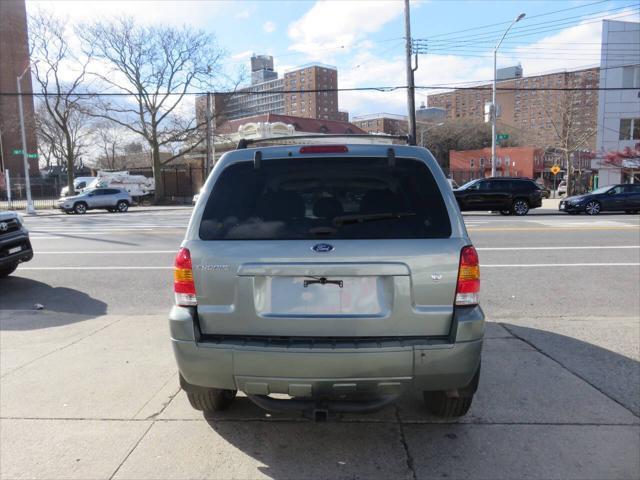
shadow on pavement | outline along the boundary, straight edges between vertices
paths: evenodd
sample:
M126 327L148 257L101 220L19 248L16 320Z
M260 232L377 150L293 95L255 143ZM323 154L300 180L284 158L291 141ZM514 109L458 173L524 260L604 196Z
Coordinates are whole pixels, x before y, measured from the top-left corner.
M29 330L53 327L64 325L94 318L105 314L107 310L107 304L95 299L80 291L68 288L55 288L45 283L17 276L10 276L0 280L0 324L0 330ZM34 315L14 315L3 313L8 310L30 311ZM35 310L36 303L44 306L43 310ZM51 316L46 314L55 313L60 315Z
M573 373L589 383L633 412L635 416L640 416L640 362L631 358L593 344L553 332L505 323L501 323L509 332L530 344L535 348L551 358ZM634 340L638 342L638 336ZM635 334L640 335L637 330Z
M378 459L377 443L400 431L399 422L412 433L410 449L414 458L420 458L425 472L439 472L438 476L457 476L461 451L472 465L489 456L498 459L491 467L497 478L514 478L512 459L520 457L523 443L527 443L536 424L545 429L540 448L526 454L530 456L527 467L514 476L526 473L532 478L545 478L551 470L558 478L583 478L592 474L598 479L611 465L602 467L595 473L589 471L589 458L602 456L600 449L611 450L601 437L597 426L630 422L630 410L638 415L640 379L640 362L617 353L573 338L551 332L507 324L502 324L517 337L487 338L479 390L469 414L461 419L443 420L428 414L418 392L407 392L396 406L371 415L342 415L320 424L302 421L300 414L264 414L246 398L238 398L230 410L204 417L211 429L231 445L257 460L261 474L277 479L290 478L323 478L334 475L328 469L340 459L374 464L375 468L382 468L395 455L405 453L393 450L398 438L388 444L388 450ZM496 446L472 440L474 435L497 435L500 430L485 430L494 424L503 429L511 429L511 440L500 437ZM612 463L621 462L624 471L635 468L628 462L636 446L628 445L608 460ZM578 459L575 446L566 440L569 429L581 426L585 428ZM627 408L615 408L612 398ZM359 475L345 467L344 474ZM549 451L554 452L554 459L549 461ZM464 449L456 450L466 441Z

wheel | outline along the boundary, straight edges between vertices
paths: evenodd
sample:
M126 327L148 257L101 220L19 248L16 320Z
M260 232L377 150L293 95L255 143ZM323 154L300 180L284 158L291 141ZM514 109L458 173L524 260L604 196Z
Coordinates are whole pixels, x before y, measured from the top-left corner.
M127 212L129 205L127 201L121 200L117 202L116 209L116 210L121 213Z
M0 278L6 277L12 273L16 270L18 266L18 262L0 267Z
M75 204L73 209L76 214L85 214L87 210L87 205L83 202L79 202Z
M512 207L512 211L515 215L520 216L526 215L528 213L529 209L529 205L527 201L522 199L519 199L515 200Z
M226 410L230 407L234 400L237 392L236 390L204 389L202 391L194 392L187 392L188 399L192 407L197 410L207 412L214 412Z
M509 210L502 210L501 209L500 214L506 216L511 215L511 211Z
M434 415L444 418L450 418L463 416L467 413L472 403L474 395L478 387L480 372L480 365L477 371L470 383L465 387L458 390L459 396L455 398L447 396L446 391L427 391L423 392L424 401L427 408Z
M601 210L601 206L599 202L597 201L591 201L586 204L585 209L586 213L590 215L597 215L599 214Z

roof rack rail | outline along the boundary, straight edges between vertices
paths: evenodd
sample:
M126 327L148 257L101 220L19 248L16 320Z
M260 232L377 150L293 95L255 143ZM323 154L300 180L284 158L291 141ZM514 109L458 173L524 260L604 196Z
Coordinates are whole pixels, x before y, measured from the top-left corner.
M308 135L299 135L252 139L241 138L238 142L236 149L238 150L248 148L249 145L267 142L290 141L310 139L320 139L355 138L388 139L405 141L408 145L412 144L410 135L385 135L363 134L310 134Z

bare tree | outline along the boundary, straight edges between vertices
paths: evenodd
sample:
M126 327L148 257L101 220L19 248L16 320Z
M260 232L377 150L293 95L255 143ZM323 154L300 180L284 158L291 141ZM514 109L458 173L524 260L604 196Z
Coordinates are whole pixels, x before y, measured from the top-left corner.
M92 115L110 120L142 136L148 144L151 151L153 171L156 181L155 200L160 201L164 196L163 183L159 181L162 165L199 146L204 140L191 107L188 114L180 109L186 106L183 100L193 88L207 88L218 72L222 52L210 34L185 27L177 28L166 26L138 26L132 18L123 17L110 22L97 22L77 30L86 45L93 45L96 57L107 65L108 71L94 71L93 75L114 92L125 96L102 98L97 107L92 110ZM182 145L181 152L161 161L160 150L168 150L171 145Z
M111 170L116 170L123 167L123 159L125 144L125 139L123 133L123 127L108 120L102 120L93 124L93 134L94 144L97 149L97 167Z
M30 18L29 29L34 77L42 94L42 107L38 124L45 129L39 132L40 138L49 139L50 152L65 160L66 164L69 193L73 195L74 166L79 158L83 143L87 136L86 119L82 109L82 95L85 84L86 70L91 57L91 52L87 51L82 59L73 52L67 40L70 32L66 22L54 16L49 12L40 12Z
M573 154L588 147L590 142L597 131L595 122L588 122L581 105L590 100L584 96L590 94L585 90L572 90L581 85L579 78L573 82L569 79L565 79L565 85L569 89L554 92L544 96L543 102L547 121L551 123L554 140L552 144L548 146L548 150L556 150L561 154L567 170L566 180L567 190L567 196L572 195L574 190L573 179L574 168L572 164Z

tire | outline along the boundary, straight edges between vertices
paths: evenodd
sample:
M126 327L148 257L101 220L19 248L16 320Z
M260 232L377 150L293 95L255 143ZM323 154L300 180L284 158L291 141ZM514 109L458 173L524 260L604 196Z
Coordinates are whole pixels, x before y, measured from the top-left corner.
M127 201L121 200L119 202L118 200L116 207L116 211L120 213L124 213L128 211L129 205L129 204Z
M442 418L452 418L464 416L469 410L479 383L480 371L480 365L469 385L458 390L459 394L457 398L448 397L444 391L427 391L423 392L424 401L427 408L432 414Z
M516 199L513 203L512 207L512 211L514 215L519 216L523 216L527 214L529 210L529 205L527 201L523 199Z
M585 205L585 212L589 215L597 215L599 214L601 210L601 206L599 202L594 200L589 202Z
M227 410L232 404L238 391L234 390L208 389L203 389L202 391L194 392L187 392L188 399L192 407L197 410L205 412L214 412Z
M501 209L500 214L506 216L511 215L512 212L509 210L502 210Z
M74 205L73 210L76 214L85 214L87 210L87 206L86 203L82 202L79 202Z
M11 264L0 267L0 278L4 278L12 273L16 270L18 266L18 262Z

